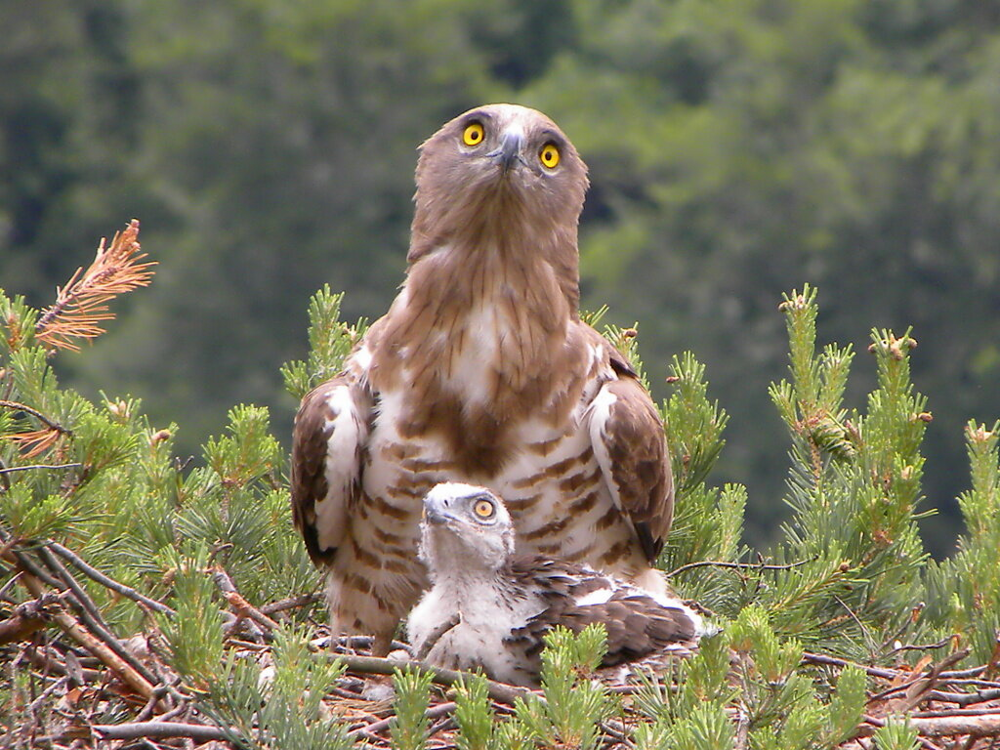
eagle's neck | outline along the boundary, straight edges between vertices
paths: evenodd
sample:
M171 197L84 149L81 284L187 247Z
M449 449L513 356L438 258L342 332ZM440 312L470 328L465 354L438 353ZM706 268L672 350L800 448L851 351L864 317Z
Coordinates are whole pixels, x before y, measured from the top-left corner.
M419 222L415 220L407 280L388 313L374 363L373 382L377 390L407 389L407 410L397 427L407 439L433 435L443 438L465 475L487 481L514 455L516 423L530 416L560 425L579 398L588 364L586 350L579 338L576 227L560 230L533 219L501 224L495 214L490 212L453 232L431 236L418 230Z

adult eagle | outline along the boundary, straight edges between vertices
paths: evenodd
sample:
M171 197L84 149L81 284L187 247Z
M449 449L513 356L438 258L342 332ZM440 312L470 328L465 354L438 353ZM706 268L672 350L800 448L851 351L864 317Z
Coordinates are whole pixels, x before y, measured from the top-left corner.
M619 575L656 594L666 590L665 580L653 566L672 522L673 488L662 422L627 359L579 317L577 225L588 183L586 166L562 131L543 113L513 104L478 107L451 120L421 146L406 280L386 315L374 323L345 363L345 371L305 396L295 421L292 461L292 499L295 522L315 563L326 568L332 633L374 633L374 653L386 653L396 626L427 585L426 573L416 554L423 495L439 482L460 481L486 486L507 500L520 550L583 563Z

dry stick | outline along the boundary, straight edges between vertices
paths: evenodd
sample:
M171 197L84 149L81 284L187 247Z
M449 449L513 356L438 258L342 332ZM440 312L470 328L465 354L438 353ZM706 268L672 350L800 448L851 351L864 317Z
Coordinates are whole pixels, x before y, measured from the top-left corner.
M92 635L74 618L64 611L54 613L53 618L58 626L69 636L113 671L129 686L147 700L153 696L155 689L153 685L124 661L107 645ZM24 572L21 581L36 598L43 596L46 592L40 581L31 574Z
M99 610L80 585L60 561L53 556L51 552L43 547L39 551L40 556L49 568L63 579L73 593L81 615L85 623L90 629L93 635L99 638L123 660L151 684L156 684L156 677L137 659L128 651L105 622Z
M320 600L320 596L317 592L284 599L264 605L259 608L261 612L267 615L271 615L285 610L310 605Z
M939 701L955 703L963 707L974 704L993 700L1000 699L1000 689L992 689L973 693L956 693L940 691L935 690L928 693L928 697Z
M433 629L418 651L413 657L418 661L424 661L431 650L445 633L457 626L460 622L460 615L456 614Z
M224 730L216 727L177 722L150 721L129 723L114 725L92 725L91 729L99 735L101 739L136 739L144 737L175 738L188 738L202 742L228 740L232 735Z
M996 706L980 708L965 708L949 709L927 710L915 712L911 716L919 718L931 718L951 716L972 716L995 715L1000 714L1000 709Z
M920 735L935 737L945 737L957 735L969 735L977 737L989 737L1000 733L1000 711L989 714L974 716L963 715L928 718L916 717L908 717L909 724L915 728ZM875 727L880 727L884 725L884 721L871 717L865 716L864 720ZM865 736L875 732L862 726L861 733Z
M870 667L834 657L811 653L807 652L803 652L802 661L806 663L841 667L852 666L864 670L868 675L891 680L899 676L900 671L874 667Z
M391 723L397 717L393 716L347 732L347 737L350 738L360 735L373 735L389 727ZM455 709L457 704L453 702L446 702L427 709L425 713L425 719L430 720L449 714Z
M112 579L87 563L72 551L62 545L50 540L47 545L51 550L72 564L88 576L102 585L136 602L141 603L154 610L170 616L176 615L176 611L160 602L144 595L132 588Z
M236 619L226 625L226 634L233 633L241 620L250 619L256 630L256 635L264 636L255 623L260 623L270 630L281 627L278 623L262 613L254 607L240 594L228 573L221 566L217 565L211 569L213 581L220 590L224 598L236 611Z
M413 666L431 673L435 683L449 686L472 675L462 672L405 661L366 656L357 656L345 654L332 654L331 658L342 660L349 670L364 674L380 674L391 675L398 669L408 666ZM517 698L527 699L532 696L542 697L531 690L486 679L490 698L512 706Z
M895 699L889 703L887 707L890 712L905 714L911 711L916 705L922 701L925 693L931 690L938 681L940 673L946 668L954 665L968 655L970 649L962 649L950 654L926 671L909 681L906 692L904 697Z

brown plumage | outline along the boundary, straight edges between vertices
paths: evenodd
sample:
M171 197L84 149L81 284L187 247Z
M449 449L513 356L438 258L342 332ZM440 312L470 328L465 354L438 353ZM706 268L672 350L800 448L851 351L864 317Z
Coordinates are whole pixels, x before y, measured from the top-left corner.
M426 585L424 569L415 556L421 498L435 483L465 480L490 487L507 499L522 550L577 560L621 575L657 592L666 586L653 566L670 526L674 493L662 426L650 399L624 357L579 318L577 224L587 186L586 167L565 135L542 113L514 105L492 105L471 110L446 124L421 147L406 280L387 314L375 323L349 358L343 373L305 396L296 419L293 448L292 497L295 521L315 562L326 567L334 631L375 633L378 651L386 648L396 625Z
M431 665L461 670L481 669L491 678L515 684L538 686L544 635L559 625L577 633L596 622L607 631L607 649L598 674L617 682L641 665L660 669L671 659L692 654L705 630L700 614L677 598L649 593L585 566L535 555L515 556L515 541L510 516L499 498L484 488L454 482L435 486L424 500L425 508L420 553L429 570L432 586L409 616L407 629L416 653Z

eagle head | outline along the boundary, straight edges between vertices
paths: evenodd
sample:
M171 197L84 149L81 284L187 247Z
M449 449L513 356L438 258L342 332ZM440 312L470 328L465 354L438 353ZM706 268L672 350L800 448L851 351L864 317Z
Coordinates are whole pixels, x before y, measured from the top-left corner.
M483 225L507 227L519 224L535 227L576 227L588 185L586 166L567 137L551 119L536 110L513 104L493 104L474 108L448 122L422 145L416 173L417 190L414 229L442 237L453 237L464 229Z
M427 566L433 581L450 572L469 572L496 571L503 567L514 551L514 532L510 515L499 498L487 489L460 483L441 483L432 488L425 497L421 529L420 558Z

